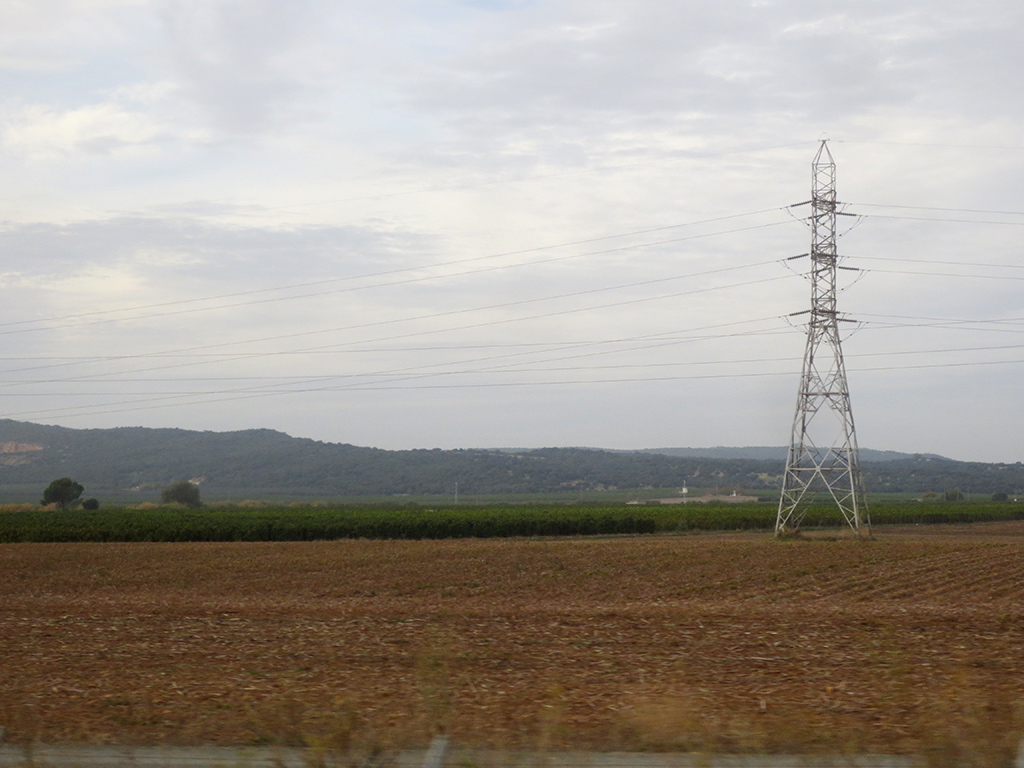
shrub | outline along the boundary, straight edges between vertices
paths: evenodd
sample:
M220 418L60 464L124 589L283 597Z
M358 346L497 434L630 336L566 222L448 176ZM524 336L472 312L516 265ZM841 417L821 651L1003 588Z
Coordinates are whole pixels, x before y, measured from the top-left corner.
M188 507L197 507L201 506L199 487L195 484L188 481L183 481L172 484L161 491L161 498L164 503L178 503Z
M82 509L92 511L99 509L99 503L97 499L93 498L89 498L82 502Z

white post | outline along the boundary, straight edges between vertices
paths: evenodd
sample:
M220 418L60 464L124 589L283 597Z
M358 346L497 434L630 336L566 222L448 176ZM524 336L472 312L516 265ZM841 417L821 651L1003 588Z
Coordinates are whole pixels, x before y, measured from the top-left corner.
M448 737L444 735L437 735L432 740L425 754L422 766L422 768L442 768L443 763L448 744Z

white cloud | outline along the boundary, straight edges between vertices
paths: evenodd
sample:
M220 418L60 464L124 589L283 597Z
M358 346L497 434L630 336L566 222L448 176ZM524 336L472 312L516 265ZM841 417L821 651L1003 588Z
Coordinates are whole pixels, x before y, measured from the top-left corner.
M26 106L5 116L3 128L3 144L8 151L24 155L31 160L51 160L77 154L119 155L152 152L158 149L158 144L170 138L167 127L144 112L126 110L115 103L104 103L62 111L35 105Z
M293 58L301 55L302 45L317 23L317 17L326 7L318 0L284 3L267 0L240 2L236 0L201 1L171 0L163 10L171 67L178 77L182 95L200 106L218 128L233 133L259 132L295 114L288 110L305 95L306 86Z
M151 6L151 0L5 0L0 11L0 67L25 73L36 71L47 72L64 72L114 46L123 46L131 40L133 26L137 35L139 22L143 19L147 6Z

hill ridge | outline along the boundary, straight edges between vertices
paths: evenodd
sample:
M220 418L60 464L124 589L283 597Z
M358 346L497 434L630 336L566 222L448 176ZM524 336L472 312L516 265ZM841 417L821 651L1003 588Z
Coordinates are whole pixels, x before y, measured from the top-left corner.
M210 499L217 494L256 497L353 497L410 495L451 495L457 485L461 494L518 494L678 487L682 485L778 492L784 467L784 458L724 458L667 453L702 449L654 449L622 451L588 448L489 449L419 449L395 451L294 437L272 429L250 429L227 432L200 431L177 428L126 427L77 429L0 419L0 489L23 488L35 495L53 478L68 476L87 486L92 496L104 492L135 493L140 500L157 497L159 489L177 480L203 478L204 495ZM1020 464L988 464L961 462L934 456L895 454L901 458L864 462L868 492L920 492L957 486L978 493L1021 493L1024 488L1024 467Z

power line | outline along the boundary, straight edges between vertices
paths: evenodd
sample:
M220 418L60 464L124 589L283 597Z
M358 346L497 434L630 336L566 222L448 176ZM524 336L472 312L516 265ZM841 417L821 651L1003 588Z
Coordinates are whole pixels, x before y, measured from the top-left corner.
M293 382L297 384L344 379L367 379L418 370L428 376L578 372L758 364L783 362L792 363L801 359L791 355L783 357L768 357L712 360L681 360L672 362L624 363L570 366L521 367L546 361L531 361L478 368L429 372L422 370L450 364L437 363L401 371L385 371L341 374L331 373L296 375L255 375L176 378L172 377L121 378L100 380L68 378L60 379L22 380L8 385L23 386L58 383L118 384L127 383L179 383L249 381ZM910 356L1024 349L1024 344L973 347L954 347L938 349L917 349L845 354L846 358L899 357ZM109 396L106 392L70 392L48 393L0 393L5 397L65 396ZM206 390L191 392L161 392L149 390L135 393L118 391L117 395L158 395L162 394L201 395L221 394L233 390L217 391ZM642 350L649 347L615 350L556 358L550 362L559 362L584 357ZM936 364L943 366L991 365L1017 361L994 360L951 362ZM910 368L914 366L898 366L881 368L862 368L857 370L892 370ZM727 334L702 338L728 338ZM297 391L293 389L281 389L282 393ZM476 361L480 360L459 361L459 365Z
M946 273L929 271L886 269L862 269L857 271L869 273L898 274L933 277L945 277L979 279L988 279L1006 281L1015 281L1024 280L1024 276L971 274L965 273Z
M59 409L28 411L6 414L5 419L17 416L42 419L105 415L192 405L205 405L284 395L336 391L358 392L365 391L394 391L456 389L485 389L511 387L569 386L630 383L650 383L695 380L762 378L776 376L793 377L798 372L794 371L769 371L723 374L702 374L683 376L627 377L564 381L488 382L406 386L394 383L281 390L218 396L223 393L210 393L205 399L188 402L164 402L152 405L154 401L175 400L196 395L179 393L150 399L148 405L139 405L137 401L89 406L71 406ZM1024 359L1011 360L888 366L855 369L857 373L999 365L1015 365L1024 363Z
M962 266L992 268L1019 269L1024 269L1024 264L1014 264L984 263L934 259L924 259L901 257L888 257L866 256L859 255L855 257L857 261L878 261L894 263L916 263L931 264L947 266Z
M519 351L454 362L441 362L362 374L322 375L300 377L193 377L180 379L150 379L111 378L119 373L99 373L75 377L9 382L6 387L79 382L84 384L178 381L183 383L200 381L296 381L297 385L319 383L325 386L280 388L277 383L215 391L138 393L152 399L100 404L94 406L71 406L60 411L89 408L88 414L127 412L306 392L479 388L481 387L613 384L623 382L679 381L691 379L745 378L793 374L775 371L664 377L604 378L592 380L515 382L465 382L466 383L432 384L423 381L436 377L562 373L628 369L654 369L675 366L763 364L771 362L790 362L793 358L617 364L554 367L548 364L621 353L625 354L707 339L778 333L772 329L674 339L660 333L614 341L573 342L573 343L544 342L508 345L433 345L413 348L445 351L481 349L493 352L504 348L520 348ZM0 335L156 318L446 279L500 270L520 268L597 255L621 252L782 225L790 220L518 263L496 265L436 275L411 276L407 278L287 296L267 295L451 267L796 208L793 205L558 244L344 277L109 310L100 310L48 318L0 323ZM519 317L510 317L441 329L424 330L359 341L343 341L304 349L252 351L252 352L209 352L244 345L285 341L314 335L344 332L394 324L419 323L428 320L506 309L548 301L563 301L598 293L656 285L665 282L780 263L777 260L476 307L159 352L59 359L63 361L55 364L12 369L9 373L104 363L186 358L189 362L145 368L135 373L282 356L375 352L373 349L356 349L355 346L366 343L379 343L602 310L723 289L769 283L782 276ZM1019 332L1005 326L1021 320L950 320L936 318L901 318L928 321L929 325L891 324L885 326L870 321L867 325L876 328L939 327L943 325L979 324L976 327L955 328L956 330ZM929 211L939 213L1018 216L1021 212L876 204L851 204L869 207ZM847 214L858 218L888 218L953 223L1024 225L1024 222L871 214ZM1023 361L946 362L933 364L862 368L857 372L1013 364ZM1018 349L1021 345L866 353L849 357L883 356L883 355L950 354L955 352ZM1021 277L1000 277L980 274L948 274L913 270L871 269L863 272L973 278L1019 280ZM955 266L1022 269L1019 265L973 264L925 259L886 259L881 257L864 257L867 261L900 261ZM39 393L42 397L135 397L135 393ZM537 358L549 354L549 359L529 359L462 370L432 370L515 358ZM642 344L621 349L585 349L593 345ZM32 324L85 320L87 321L37 328L20 328ZM247 300L213 306L196 307L195 304L253 298ZM194 402L164 402L146 406L147 402L202 397ZM131 317L110 317L130 312L151 312ZM114 408L117 405L131 406L118 410L95 411L96 408ZM391 381L365 382L369 378L391 377ZM29 397L25 393L6 393L5 396ZM1005 327L981 328L982 324L999 324ZM379 353L402 351L399 349L378 349ZM865 317L899 317L900 316L864 315ZM59 358L17 358L55 360ZM807 142L780 146L798 146ZM416 191L392 193L416 194ZM564 352L577 351L575 354L563 355ZM955 145L920 145L920 146L955 146ZM156 311L178 307L172 311ZM361 379L363 382L341 381Z
M930 217L905 216L889 214L844 214L861 218L876 219L908 220L943 223L958 223L1015 226L1024 226L1024 222L968 219Z
M734 321L726 323L720 323L691 329L687 332L692 333L728 327L767 321L768 320L778 320L777 316L743 321ZM393 376L397 374L405 374L405 380L433 375L429 373L419 373L415 376L408 376L409 373L423 370L424 366L412 369L407 368L382 372L378 372L377 375L384 375ZM644 336L615 340L618 342L623 342L643 340L648 340L652 338L656 338L662 334L653 334ZM679 340L675 340L675 343L680 343L688 341L699 340L702 338L715 338L715 336L706 334L705 337L690 337ZM63 383L61 379L50 380L50 383ZM81 381L83 378L77 378L73 381ZM739 335L734 333L724 335ZM25 415L23 414L9 414L12 415ZM437 365L425 367L438 367ZM522 354L533 354L531 353L519 353ZM65 409L66 410L73 410L73 408ZM680 331L674 331L673 333L677 333ZM97 378L95 376L87 378ZM13 386L13 384L8 384L8 386ZM468 361L462 361L463 364ZM102 374L96 376L102 376Z
M290 340L318 335L463 315L475 312L503 309L546 301L566 299L627 288L637 287L773 264L777 259L750 265L719 268L701 272L613 286L471 308L456 309L422 315L367 322L346 326L189 347L158 353L145 353L117 356L113 360L136 360L183 353L274 341ZM775 277L641 298L531 315L480 322L446 329L415 331L371 340L377 342L419 337L436 333L480 328L554 317L674 298L730 288L749 286L791 278L792 274ZM83 360L8 370L8 373L57 368L84 364ZM283 353L272 351L240 354L236 359L276 356ZM341 342L307 348L311 350L332 349L357 342ZM158 367L151 370L207 364L210 361L200 361Z
M437 376L464 375L482 372L439 371L418 373L414 375L408 375L409 369L404 369L407 373L401 379L391 383L379 382L372 385L362 384L355 385L350 384L298 389L277 390L253 392L251 387L240 391L204 392L200 394L179 392L155 398L149 397L144 402L175 400L179 402L162 402L158 405L141 405L138 400L92 406L71 406L61 410L61 414L66 416L85 415L95 415L191 405L268 396L276 394L300 394L308 392L386 390L409 389L412 381L417 379L432 378ZM569 382L517 382L514 386L530 386L598 383L611 383L633 381L661 381L712 378L745 378L764 375L783 375L771 373L746 374L721 374L690 376L620 378L616 379L576 380ZM943 363L908 366L889 366L870 368L859 368L858 371L883 371L982 365L1012 364L1019 361L989 361L957 363L948 361ZM1004 324L1008 322L1021 322L1024 318L994 320L969 320L942 318L917 318L905 316L897 316L906 319L924 319L930 322L939 322ZM470 387L471 388L505 386L510 384L497 382L498 383L476 384L418 385L414 388L436 389L441 388ZM493 367L481 373L523 373L528 371L502 370ZM752 322L759 322L774 318L760 318L752 321L741 321L734 323L719 324L705 328L726 326ZM31 415L37 418L46 418L38 410L8 415L17 416ZM956 351L951 349L919 351L923 353L938 353ZM908 352L894 352L892 353L865 353L865 355L897 354L904 355ZM722 335L753 335L765 331L752 331L752 332ZM375 374L393 376L402 371L390 371ZM188 402L180 402L183 398L200 397L201 399ZM719 364L736 364L737 361L719 361ZM962 351L989 349L978 347ZM103 411L97 411L96 408L107 408ZM122 408L112 408L112 406L127 406ZM334 379L338 377L318 377ZM587 370L581 366L579 370ZM365 373L361 378L366 378Z
M847 202L844 205L863 207L886 208L892 208L913 210L964 213L973 213L997 215L1017 215L1024 216L1024 211L1012 211L985 209L976 209L926 206L869 203Z
M565 351L610 344L635 344L643 342L643 346L637 346L592 352L585 354L556 357L547 361L560 361L600 355L615 354L695 342L779 332L752 330L709 335L706 331L780 319L775 316L751 320L722 323L690 329L685 333L698 334L675 338L676 331L665 334L649 334L606 341L588 342L564 342L555 351ZM100 373L82 376L52 378L38 381L38 383L64 383L75 382L108 383L112 380L106 377L117 374ZM392 375L419 371L451 364L444 362L388 370L359 375ZM476 363L508 358L533 356L539 353L534 350L458 361L460 365L472 362ZM145 369L142 372L185 366L165 366ZM21 386L21 382L8 382L5 387ZM230 362L238 362L234 357ZM333 378L321 376L316 378Z
M130 312L135 312L278 292L422 271L428 269L460 265L645 234L786 210L787 206L783 206L630 232L494 254L341 277L204 297L149 304L109 310L99 310L40 319L13 321L0 324L0 328L14 328L14 330L0 330L0 335L57 329L112 322L122 322L300 299L345 292L416 283L494 271L524 267L690 241L789 224L790 220L736 228L714 232L544 259L436 275L429 275L393 281L308 293L148 314L125 318L111 318L77 323L30 328L17 328L17 326L34 325Z
M636 340L632 338L584 339L564 342L544 341L529 341L474 343L428 344L409 346L388 346L341 349L325 348L275 351L274 356L295 356L351 354L392 354L400 352L421 352L508 348L526 348L541 349L574 345L593 345L621 343ZM934 327L939 324L1007 325L1024 324L1024 318L985 319L945 318L894 315L859 312L857 317L894 318L903 320L926 321L923 325L907 323L886 323L883 328L916 327ZM62 361L86 364L117 361L128 359L123 355L21 355L0 357L0 361L18 362L37 361ZM220 361L230 361L251 356L251 353L154 352L146 353L145 357L154 359L173 358L195 358L208 357ZM706 326L700 329L714 328L777 319L777 314L754 320ZM673 334L691 332L684 330L673 330L645 336L640 338L669 337ZM868 328L876 325L875 321L859 321ZM32 370L36 368L12 369L4 372L15 372ZM710 336L700 338L723 338L733 334ZM858 260L876 258L857 256ZM1011 328L994 330L1015 330Z
M921 316L906 316L860 312L857 316L868 318L891 319L897 321L912 321L910 322L900 322L878 323L871 321L866 322L867 327L890 328L927 328L942 327L954 330L975 330L986 332L1018 333L1024 330L1024 318L986 319L945 318ZM997 326L988 328L980 326Z
M897 142L875 141L841 140L836 139L835 143L870 145L912 147L933 147L942 148L975 149L1012 150L1024 150L1024 146L1014 145L989 145L967 144L938 143L926 142Z
M999 321L978 321L973 318L971 322L964 319L952 318L920 317L914 317L902 316L896 315L904 319L923 319L929 323L960 324L993 324L1004 325L1008 323L1020 322L1024 318L1004 319L999 319ZM99 377L108 375L101 374L88 377L82 377L59 379L52 379L42 383L53 383L73 381L82 381L86 379L90 379L94 381ZM574 357L587 356L592 356L596 354L603 354L621 351L636 351L636 348L625 350L610 350L610 352L593 352L586 355L574 355ZM381 372L373 374L379 376L383 375L392 376L398 373L411 371L409 368L397 371ZM716 337L712 336L706 338L721 338L729 336L747 335L751 335L765 332L746 332L738 334L727 334ZM648 347L659 346L663 346L667 344L680 343L676 340L664 340L654 344L648 345ZM299 350L289 350L285 352L278 352L264 353L273 355L278 354L299 354L307 352ZM242 357L248 357L265 356L259 354L247 353ZM10 382L8 386L25 385L14 382ZM766 317L751 322L762 322L770 317ZM871 316L888 317L894 315L868 315ZM716 327L722 327L735 324L720 324ZM238 359L239 355L232 355L231 359ZM125 356L120 356L113 359L125 359ZM682 341L689 341L694 340L693 338L687 338ZM133 357L143 356L147 357L152 355L138 355ZM930 350L933 351L953 351L951 350ZM161 368L155 368L149 370L161 370ZM555 358L558 359L568 359L565 357ZM332 377L316 377L321 379ZM588 343L603 343L601 342L585 342ZM613 340L619 342L628 340ZM978 347L977 349L984 349L984 347ZM173 366L164 368L177 368ZM531 354L535 352L527 352L527 354ZM663 335L652 335L655 337ZM587 309L592 309L595 307L590 307ZM680 333L678 331L670 333ZM565 348L564 344L561 348ZM368 376L365 374L360 376Z

